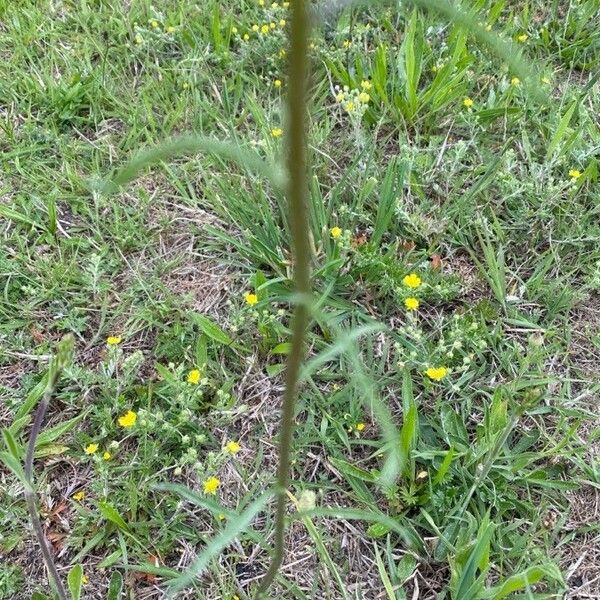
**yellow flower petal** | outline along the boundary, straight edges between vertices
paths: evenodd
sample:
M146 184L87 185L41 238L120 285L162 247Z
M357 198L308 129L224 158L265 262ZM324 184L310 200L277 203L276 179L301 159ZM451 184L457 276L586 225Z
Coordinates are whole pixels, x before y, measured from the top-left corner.
M431 367L426 370L426 375L431 379L435 381L439 381L445 377L448 373L448 369L444 367L439 367L435 368Z
M134 411L130 410L124 415L119 417L118 421L119 425L125 428L130 428L134 426L137 419L137 415Z
M84 450L86 454L91 455L95 453L98 449L98 444L94 443L92 443L87 446L86 446Z
M117 345L121 343L123 339L119 336L110 336L106 338L106 343L109 345Z
M203 482L203 487L204 493L209 494L215 494L220 484L220 480L215 477L211 477Z
M256 294L252 293L247 293L244 295L244 299L247 304L251 306L257 304L258 300L258 298Z
M413 297L409 297L404 300L405 308L406 306L407 310L413 311L418 309L420 303L418 299Z
M414 289L418 288L422 283L421 279L416 273L412 273L407 275L403 278L403 283L408 287Z
M237 454L240 451L241 447L239 443L235 441L229 441L225 446L226 451L230 454L233 455Z
M197 369L192 369L188 374L187 378L187 382L193 385L198 385L200 381L201 377L201 372Z

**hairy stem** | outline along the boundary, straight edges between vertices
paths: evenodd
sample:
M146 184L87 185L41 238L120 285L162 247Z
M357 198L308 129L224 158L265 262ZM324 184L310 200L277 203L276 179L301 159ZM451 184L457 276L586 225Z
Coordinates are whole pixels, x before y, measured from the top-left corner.
M286 384L283 397L279 446L279 461L277 473L277 498L274 539L274 550L271 564L259 587L258 596L265 594L273 582L283 560L285 528L286 492L289 481L290 457L294 428L294 415L300 369L304 356L304 340L309 319L310 269L309 223L307 208L306 140L306 89L308 72L307 53L307 43L309 27L307 0L294 0L292 4L292 14L290 30L290 45L288 71L288 91L287 100L288 118L287 144L288 148L287 163L288 178L287 193L294 265L294 286L299 298L294 314L292 325L291 350L288 356L286 372Z
M50 577L54 583L60 600L68 600L67 592L64 587L55 564L47 541L44 534L41 522L39 517L33 478L33 463L36 444L51 398L56 388L61 373L64 367L70 359L73 347L73 337L66 337L59 344L57 356L53 359L49 369L47 385L42 399L37 409L27 448L24 471L27 484L25 494L30 518L36 537L41 549L44 561Z

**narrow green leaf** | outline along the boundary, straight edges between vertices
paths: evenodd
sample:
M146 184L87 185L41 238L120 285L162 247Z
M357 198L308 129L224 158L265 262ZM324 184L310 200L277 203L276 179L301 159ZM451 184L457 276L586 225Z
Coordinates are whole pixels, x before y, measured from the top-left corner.
M115 524L121 529L129 533L129 527L125 521L114 507L109 503L105 501L98 502L98 507L101 513L106 519Z

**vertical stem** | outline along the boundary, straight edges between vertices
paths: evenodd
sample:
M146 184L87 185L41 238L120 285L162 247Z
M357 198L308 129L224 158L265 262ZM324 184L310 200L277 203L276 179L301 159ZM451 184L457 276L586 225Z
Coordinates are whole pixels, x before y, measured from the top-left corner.
M51 362L48 374L48 380L44 394L36 413L28 444L24 468L26 483L25 495L31 522L38 542L40 546L45 564L48 570L50 579L54 582L60 600L67 600L67 594L55 564L39 518L33 476L33 465L36 442L42 426L46 412L64 366L69 361L73 345L72 337L68 336L59 343L57 355Z
M298 296L298 302L295 308L292 326L291 348L287 363L285 392L283 396L279 448L279 462L277 472L277 502L275 519L274 550L272 562L258 589L257 596L264 595L273 582L283 560L285 527L286 491L289 481L290 457L294 426L295 403L300 369L304 355L304 342L309 316L308 301L311 289L310 274L309 222L307 208L306 140L306 91L308 71L307 53L309 24L307 6L308 0L293 0L290 30L290 45L288 69L287 121L287 168L288 174L287 193L294 265L294 286Z

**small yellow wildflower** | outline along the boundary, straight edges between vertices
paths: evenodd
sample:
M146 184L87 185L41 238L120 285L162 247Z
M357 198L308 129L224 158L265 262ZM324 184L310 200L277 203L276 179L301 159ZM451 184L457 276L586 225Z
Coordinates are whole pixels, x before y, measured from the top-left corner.
M76 501L81 502L85 497L85 491L81 490L72 495L72 498Z
M463 105L468 108L470 108L474 105L474 101L469 97L468 97L463 100Z
M316 44L313 42L312 41L309 45L309 49L314 50L316 48Z
M340 103L341 102L344 100L345 96L346 95L342 92L339 92L335 97L336 102Z
M344 49L347 49L351 47L352 43L350 40L344 40L342 45Z
M345 109L349 112L353 112L355 108L355 103L352 101L348 101L345 105Z
M89 577L85 575L82 575L81 580L81 581L83 585L87 585L89 582Z
M511 85L516 87L520 85L521 82L519 78L517 77L513 77L511 80Z
M135 38L135 42L137 45L141 45L143 42L144 41L142 36L140 34L136 34Z
M283 28L286 26L286 20L284 19L280 19L279 24L280 27Z
M123 339L119 336L109 336L105 342L109 345L117 345L121 343Z
M546 84L550 84L551 82L550 78L546 76L545 76L541 78L542 83Z
M407 310L413 311L418 309L420 303L418 299L414 297L409 297L404 300L405 308L406 306Z
M258 298L256 294L248 292L244 295L244 299L247 304L251 306L257 304L258 300Z
M159 24L157 20L153 19L150 23L152 27L156 29L157 28L159 27Z
M137 419L137 415L134 411L130 410L125 414L118 418L119 425L125 428L130 428L134 426Z
M98 449L98 444L94 443L90 443L92 444L87 445L84 450L87 455L91 455L95 453Z
M272 30L276 28L276 24L273 22L272 21L269 25L269 28Z
M203 482L203 489L205 494L216 494L217 489L220 484L220 480L215 477L211 477Z
M188 374L187 378L187 382L193 385L198 385L200 381L201 377L201 372L197 369L192 369Z
M569 176L570 177L575 180L582 176L582 172L576 169L571 169L568 174Z
M264 6L265 2L264 0L258 0L258 5L260 6Z
M332 238L337 239L341 236L343 231L342 230L340 227L334 226L336 227L334 227L330 229L330 233Z
M282 86L282 81L279 79L275 79L273 83L274 87L279 88L283 87Z
M412 273L407 275L403 278L403 283L408 287L414 289L418 288L422 283L421 279L416 273Z
M107 451L105 451L102 456L103 460L107 461L111 459L112 455Z
M271 8L275 9L279 7L279 6L278 2L272 2L271 7Z
M364 431L365 427L366 427L365 423L361 422L360 422L355 425L355 429L360 432Z
M244 41L248 41L250 39L250 35L247 33L246 32L243 36L243 39Z
M528 35L524 33L517 36L517 40L522 43L526 41L528 39Z
M173 33L175 31L175 27L173 26L168 26L165 31L168 33Z
M370 101L370 95L364 91L359 94L358 98L361 103L366 104Z
M231 31L233 34L237 34L238 32L237 26L236 28L234 25L231 29Z
M426 370L426 375L431 379L435 381L439 381L445 377L448 373L448 369L444 367L439 367L435 368L431 367Z
M487 24L485 27L485 31L489 32L490 30L491 32L492 26L491 24Z
M259 28L258 24L254 24L253 26L252 24L252 31L257 32L259 31Z
M229 441L225 446L226 451L230 454L233 455L237 454L240 451L241 447L239 443L235 441Z
M272 137L277 138L281 137L283 135L283 131L281 128L277 127L271 129L271 133Z
M283 8L287 9L288 7L289 9L290 4L291 3L287 1L282 3Z
M270 30L269 26L268 24L264 24L260 29L261 33L265 34L269 32Z
M361 83L361 88L366 91L367 91L371 90L372 86L371 82L367 80L363 80Z

